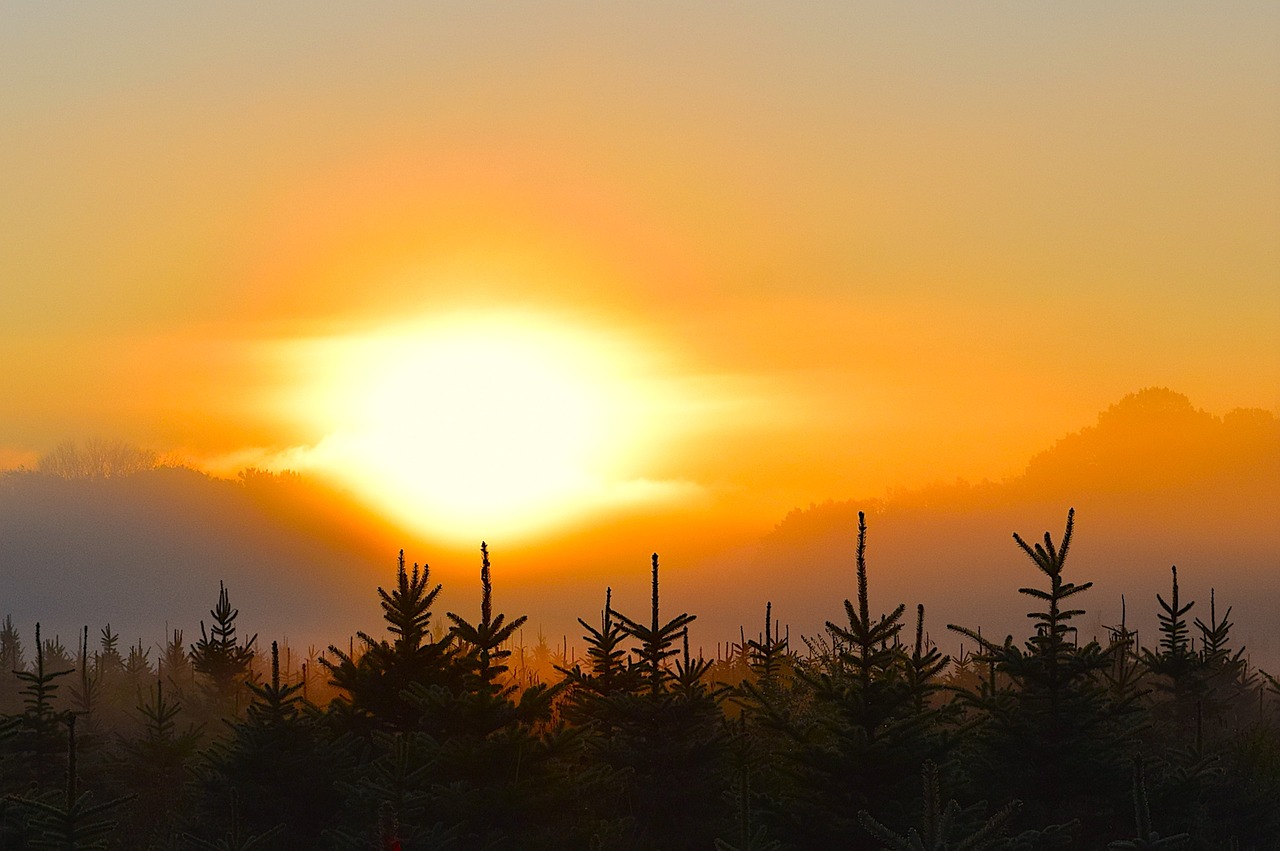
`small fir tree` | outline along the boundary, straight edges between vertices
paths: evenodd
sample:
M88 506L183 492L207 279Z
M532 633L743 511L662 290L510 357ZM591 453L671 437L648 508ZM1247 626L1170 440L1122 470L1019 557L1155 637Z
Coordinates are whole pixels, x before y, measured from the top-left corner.
M975 745L966 756L966 767L980 787L1000 797L1023 799L1034 823L1062 822L1076 813L1086 816L1085 837L1089 841L1103 835L1116 817L1112 804L1125 784L1127 752L1136 742L1135 697L1117 699L1104 681L1120 649L1116 643L1104 649L1095 641L1079 647L1071 638L1071 622L1085 611L1068 607L1070 601L1093 585L1068 582L1062 575L1074 532L1074 514L1071 510L1059 546L1045 533L1043 544L1030 545L1015 533L1014 540L1048 581L1049 589L1023 588L1018 590L1044 606L1027 614L1037 627L1021 649L1009 637L1003 645L994 644L973 630L951 626L982 648L976 658L989 664L1008 684L968 698L981 715Z
M200 770L202 783L215 799L222 790L234 790L240 803L238 816L246 833L265 834L281 823L285 830L269 844L274 848L305 851L319 846L322 832L331 825L342 800L335 783L349 771L347 743L335 740L314 708L304 704L300 696L301 684L287 682L281 677L278 642L272 642L270 679L263 684L248 684L252 697L243 719L228 721L229 736L212 744Z
M62 745L62 724L65 714L54 707L59 686L58 679L74 673L74 668L50 669L46 664L45 646L41 641L41 625L36 623L36 656L33 669L15 671L15 677L24 684L21 691L24 704L18 746L20 752L25 752L27 775L40 789L45 786L53 772L52 761Z
M453 634L446 634L436 639L431 632L432 607L441 590L440 584L430 587L430 567L414 564L411 572L405 568L404 554L400 551L396 584L391 591L378 587L384 619L393 641L376 640L363 632L356 633L364 652L343 651L331 644L329 651L336 661L321 658L321 662L329 672L332 685L345 693L336 700L346 704L352 722L366 731L377 729L406 732L418 729L421 718L420 708L404 697L413 685L456 687L462 673L454 658L457 652Z
M215 607L210 610L212 620L207 632L205 623L201 621L201 639L189 649L193 670L205 677L209 685L210 694L223 714L235 714L239 708L239 691L250 671L255 652L256 634L242 643L237 640L235 623L240 611L231 606L225 584L220 582L219 598Z
M65 796L61 806L33 798L21 798L17 801L31 813L36 835L29 843L29 847L53 849L60 851L89 851L102 850L108 848L108 838L114 833L117 821L105 817L127 801L130 796L94 805L91 792L81 792L78 787L79 779L77 767L76 716L68 713L63 718L68 730L67 761Z

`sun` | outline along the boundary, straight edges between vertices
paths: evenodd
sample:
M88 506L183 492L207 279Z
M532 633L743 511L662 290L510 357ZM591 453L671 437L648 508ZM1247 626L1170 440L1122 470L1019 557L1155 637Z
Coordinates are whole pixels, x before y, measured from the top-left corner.
M311 423L322 423L327 436L306 454L307 464L342 481L383 513L426 533L459 541L488 536L524 537L568 521L617 496L627 465L647 441L642 412L653 407L642 383L634 381L635 350L612 336L533 314L454 314L311 343L305 349L307 383L292 404L296 414Z

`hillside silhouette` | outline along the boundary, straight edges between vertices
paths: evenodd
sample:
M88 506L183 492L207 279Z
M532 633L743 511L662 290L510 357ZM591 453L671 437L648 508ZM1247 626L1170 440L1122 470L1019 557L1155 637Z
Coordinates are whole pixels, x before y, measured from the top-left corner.
M69 641L82 624L109 620L115 630L130 638L160 639L165 622L192 633L223 579L245 601L245 617L255 623L270 619L273 628L305 640L349 627L358 616L349 589L368 579L360 571L386 563L399 533L340 493L293 475L246 471L236 480L219 479L188 468L162 466L102 477L13 470L0 476L0 575L4 576L3 609L22 625L42 619L48 632Z
M596 607L605 584L625 606L643 601L647 552L661 550L671 566L669 589L679 606L702 613L694 640L709 649L739 638L739 625L754 623L766 599L795 633L814 634L833 616L832 602L853 592L852 549L860 509L872 519L869 556L877 577L874 595L884 605L921 600L940 622L981 623L1002 634L1021 630L1025 619L1016 586L1025 561L1010 543L1010 532L1054 528L1069 505L1076 507L1080 532L1075 559L1099 590L1085 630L1098 633L1119 618L1121 593L1142 630L1154 630L1153 595L1165 588L1169 566L1177 563L1189 598L1207 600L1211 586L1226 604L1236 604L1237 635L1263 665L1280 661L1280 639L1272 639L1268 621L1280 605L1280 422L1269 411L1241 409L1219 417L1196 409L1186 397L1165 389L1147 389L1121 399L1088 424L1030 459L1024 473L1001 482L955 482L865 498L828 502L793 511L760 541L749 534L701 527L675 514L608 519L568 537L517 549L496 543L511 571L505 584L513 602L531 614L530 639L542 628L555 640L576 634L575 617ZM166 623L192 634L223 579L243 606L247 630L266 629L303 645L347 634L358 624L360 591L404 548L412 558L432 562L450 601L469 601L472 554L415 538L331 487L302 476L247 471L230 481L180 467L132 468L137 456L115 442L100 442L96 450L114 462L91 464L64 446L45 470L0 473L0 612L26 628L38 620L67 640L86 623L96 630L108 621L127 639L160 640Z
M825 614L808 609L808 601L830 582L833 566L846 565L859 509L873 519L872 558L881 571L880 591L896 601L920 599L948 619L974 620L980 610L987 624L1011 632L1022 629L1022 601L1009 590L990 600L991 588L1008 589L1025 564L1008 540L1012 531L1046 528L1069 506L1076 506L1081 533L1075 558L1079 569L1098 584L1097 604L1103 611L1086 628L1101 634L1105 625L1120 619L1120 595L1125 593L1130 610L1149 614L1140 627L1155 630L1151 604L1174 563L1193 597L1207 600L1211 586L1218 588L1218 599L1237 604L1241 639L1266 659L1280 655L1280 645L1271 638L1268 622L1280 599L1280 420L1266 410L1238 409L1219 417L1196 408L1187 397L1164 388L1151 388L1129 395L1099 414L1096 423L1069 434L1031 459L1023 473L1000 482L953 482L871 498L831 501L790 512L764 540L751 571L754 576L786 575L788 592L778 613L807 628Z

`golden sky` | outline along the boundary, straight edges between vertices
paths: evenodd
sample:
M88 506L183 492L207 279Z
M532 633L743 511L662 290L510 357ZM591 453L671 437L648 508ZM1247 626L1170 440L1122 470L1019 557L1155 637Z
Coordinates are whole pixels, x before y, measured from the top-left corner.
M248 463L332 473L406 516L430 512L467 539L494 525L510 535L635 508L721 510L767 526L794 505L953 478L999 478L1130 391L1168 385L1210 411L1280 407L1280 13L1275 3L1190 4L578 3L209 3L195 7L138 1L126 4L5 4L0 23L0 465L22 463L66 438L121 437L225 473Z

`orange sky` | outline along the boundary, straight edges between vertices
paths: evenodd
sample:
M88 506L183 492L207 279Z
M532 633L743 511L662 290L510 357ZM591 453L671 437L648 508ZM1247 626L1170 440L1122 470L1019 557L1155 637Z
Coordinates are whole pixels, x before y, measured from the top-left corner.
M348 10L238 2L182 9L155 2L118 8L33 4L0 9L0 353L0 465L23 463L65 438L117 436L218 469L248 463L336 470L402 457L406 503L420 462L358 410L397 393L377 378L427 355L414 348L350 371L371 342L462 329L487 349L522 338L505 363L546 365L571 374L566 395L591 402L591 451L564 463L577 478L538 502L564 502L555 523L636 509L727 516L766 527L794 505L942 479L1000 477L1128 392L1168 385L1216 414L1240 405L1280 410L1280 10L1273 5L975 4L929 10L873 4L372 3ZM401 416L462 422L436 442L474 433L475 405L407 377ZM489 401L525 436L533 416L509 401L518 389L493 386ZM496 536L525 528L498 509Z

